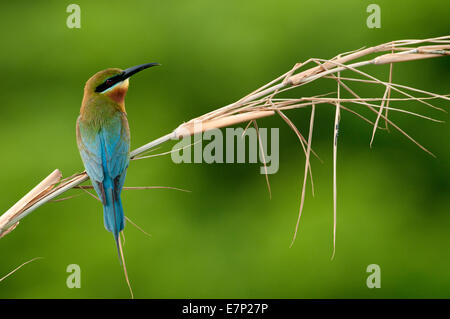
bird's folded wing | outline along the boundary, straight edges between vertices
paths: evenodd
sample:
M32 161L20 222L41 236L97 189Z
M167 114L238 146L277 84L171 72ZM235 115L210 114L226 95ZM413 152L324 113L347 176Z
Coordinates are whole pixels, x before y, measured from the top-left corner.
M114 117L101 129L101 143L104 147L103 151L105 163L104 171L112 180L123 174L128 166L129 160L130 137L128 124L125 113L119 113Z
M102 162L101 145L100 136L94 132L91 131L90 128L79 119L78 118L77 127L77 140L78 146L82 159L84 165L87 173L93 182L102 182L104 178Z

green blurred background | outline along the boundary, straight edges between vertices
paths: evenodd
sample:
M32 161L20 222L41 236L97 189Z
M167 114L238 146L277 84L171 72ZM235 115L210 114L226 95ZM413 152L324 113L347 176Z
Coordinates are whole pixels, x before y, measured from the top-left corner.
M124 248L130 280L137 298L337 298L450 297L450 170L449 125L433 123L402 114L392 114L392 119L437 155L435 160L398 133L378 131L373 147L369 148L372 127L347 112L342 114L338 160L338 230L336 259L332 262L332 148L333 108L325 105L318 107L313 143L324 163L312 160L316 197L308 190L298 238L294 246L289 248L298 212L304 157L295 135L280 118L260 119L259 127L280 127L280 170L270 177L273 196L270 201L263 175L259 174L259 164L173 164L169 155L131 163L125 186L171 186L189 189L192 193L163 190L123 191L125 214L153 236L149 238L128 223ZM66 176L83 170L75 141L75 122L78 115L85 81L95 72L110 67L124 68L146 62L158 61L164 65L132 77L126 103L132 135L132 149L165 134L184 121L234 101L310 57L330 58L339 53L398 39L425 38L449 34L449 3L445 1L377 1L381 8L382 29L368 29L366 7L373 1L189 1L75 1L81 8L81 29L66 28L68 1L1 2L0 32L2 41L0 131L2 149L0 183L0 211L5 211L56 167ZM129 298L129 294L111 235L104 229L100 204L84 194L68 201L46 204L21 222L17 229L0 240L0 277L27 260L40 255L45 258L28 265L0 283L0 298ZM449 93L449 58L441 58L394 65L394 82L440 93ZM309 96L335 90L334 83L318 82L293 91L296 96ZM75 263L81 266L81 289L66 288L66 266ZM381 289L366 288L366 267L373 263L381 266ZM287 113L303 132L307 132L310 110L295 110ZM370 85L356 86L361 96L382 96L383 90ZM410 109L448 121L445 113L429 112L424 105L411 104ZM387 79L387 66L364 69ZM170 150L170 142L159 151ZM72 189L67 195L82 194ZM448 103L436 102L440 106L448 107Z

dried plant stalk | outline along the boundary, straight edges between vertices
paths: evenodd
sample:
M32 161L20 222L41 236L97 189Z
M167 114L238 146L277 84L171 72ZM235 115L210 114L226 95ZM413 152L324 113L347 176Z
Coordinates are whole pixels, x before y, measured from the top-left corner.
M55 170L34 188L15 204L6 212L1 216L0 221L0 238L12 231L18 224L20 219L24 218L27 214L31 212L29 208L37 203L40 199L45 197L51 190L60 180L62 176L61 172L59 170Z
M43 258L41 257L36 257L23 263L11 271L7 274L0 278L0 282L1 282L13 274L24 266L36 260L41 259Z
M377 129L387 129L388 124L428 153L433 154L420 144L388 118L388 110L392 112L397 111L434 121L440 121L426 116L390 106L397 101L416 101L428 107L443 111L427 101L433 99L450 100L449 95L442 95L392 83L392 64L397 63L446 56L450 55L450 35L429 39L393 41L372 47L341 54L329 60L319 59L310 59L302 63L297 63L292 69L236 102L210 112L182 124L170 133L136 149L130 155L132 159L170 140L216 128L224 127L244 122L251 122L262 117L279 114L298 136L306 157L304 183L302 193L305 187L307 174L311 175L310 152L316 155L311 147L311 137L306 140L297 128L282 112L286 110L318 106L322 104L329 104L336 107L333 154L334 164L333 182L334 188L334 218L336 218L336 176L335 167L337 148L336 140L338 131L336 126L340 118L340 110L349 111L374 126L372 140ZM14 229L20 219L26 216L40 206L89 179L85 172L75 175L56 184L61 176L55 172L53 176L46 179L4 214L0 218L0 237ZM320 79L332 79L338 83L338 91L335 97L318 96L297 98L278 98L280 93L312 82ZM384 86L385 92L382 98L362 98L350 88L347 82L359 82ZM365 65L390 65L389 81L385 82L360 70ZM373 122L349 107L350 105L362 107L377 115ZM359 77L340 77L342 72L351 72ZM391 98L391 91L401 94L405 98ZM300 69L312 63L316 65L299 73ZM341 91L349 93L353 98L343 98ZM304 200L302 194L299 213L300 218ZM385 122L386 128L378 127L380 119ZM335 242L336 219L333 234L333 247ZM365 60L355 62L371 55L378 55ZM201 129L195 129L197 123L201 123ZM310 133L312 133L313 117L312 115ZM412 95L422 93L422 97ZM296 224L295 235L299 224Z

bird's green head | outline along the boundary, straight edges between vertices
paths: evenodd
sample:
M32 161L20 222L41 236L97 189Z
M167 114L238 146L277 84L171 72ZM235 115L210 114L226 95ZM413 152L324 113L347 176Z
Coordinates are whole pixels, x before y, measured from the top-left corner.
M160 65L159 63L148 63L146 64L138 65L124 70L117 68L110 68L96 73L87 81L84 90L84 97L83 104L92 97L101 97L109 99L122 106L123 105L125 96L128 89L129 79L131 76L141 71L150 67Z

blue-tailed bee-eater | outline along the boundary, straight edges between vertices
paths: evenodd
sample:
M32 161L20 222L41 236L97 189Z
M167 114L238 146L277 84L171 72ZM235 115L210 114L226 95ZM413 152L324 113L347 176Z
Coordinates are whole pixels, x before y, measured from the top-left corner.
M129 85L129 77L147 68L158 65L158 63L147 63L123 70L116 68L111 68L98 72L87 81L84 90L84 94L76 128L77 143L85 169L103 206L104 225L107 230L113 233L120 258L121 254L119 247L119 233L124 229L125 219L120 196L124 184L126 173L130 158L130 133L124 101Z

